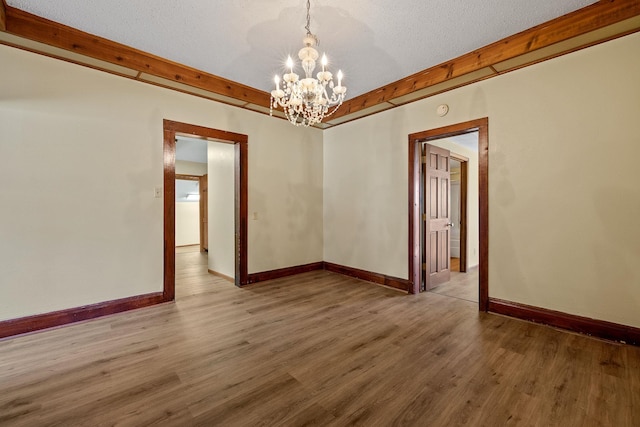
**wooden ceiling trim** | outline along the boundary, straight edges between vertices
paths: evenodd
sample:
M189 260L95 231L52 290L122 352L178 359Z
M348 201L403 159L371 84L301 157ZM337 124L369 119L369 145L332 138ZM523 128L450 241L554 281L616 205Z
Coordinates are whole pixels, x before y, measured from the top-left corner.
M327 128L410 102L519 68L640 30L640 22L636 19L640 14L640 0L601 0L592 5L509 37L444 63L422 71L347 101L321 128ZM0 38L1 43L120 75L136 78L142 81L267 114L270 97L268 93L152 55L147 53L28 13L6 5L5 0L0 0L0 31L7 31ZM23 43L2 41L12 35ZM492 75L478 74L482 69L492 71ZM145 75L154 77L161 82L151 82L152 78L143 79ZM469 77L479 75L476 79Z
M349 122L415 101L473 83L495 76L498 72L491 67L487 67L462 76L451 79L410 93L396 98L391 99L383 103L374 105L364 110L360 110L350 114L342 116L337 119L332 119L328 121L329 127L335 126Z
M500 73L510 71L527 66L562 55L596 44L636 32L640 29L640 15L628 19L564 41L533 51L523 55L494 64L493 67Z
M5 31L6 29L6 10L7 6L5 0L0 0L0 31Z
M24 38L5 32L0 32L0 44L9 46L57 59L117 75L131 78L135 77L138 73L137 71L115 64L92 58L73 52Z
M486 67L464 75L447 80L407 94L399 97L390 99L388 102L394 105L400 105L411 102L452 89L463 86L470 83L479 81L488 77L496 75L498 73L490 67Z
M246 102L222 95L209 91L191 86L171 80L140 72L136 78L137 80L163 87L202 97L236 106L245 106Z
M6 24L5 29L8 33L87 56L93 58L122 66L184 84L250 103L265 105L269 105L270 97L268 93L158 57L136 49L45 19L12 7L6 6Z
M640 0L602 0L597 3L519 33L439 65L427 69L385 86L346 101L333 117L337 118L348 115L382 102L388 101L445 81L528 53L605 27L636 16L640 14Z

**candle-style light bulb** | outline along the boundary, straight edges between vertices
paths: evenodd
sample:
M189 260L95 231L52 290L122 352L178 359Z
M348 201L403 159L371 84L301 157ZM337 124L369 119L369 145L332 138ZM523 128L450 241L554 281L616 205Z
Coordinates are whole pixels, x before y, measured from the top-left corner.
M327 64L328 61L327 60L326 54L323 54L322 61L322 70L323 74L325 72L325 68Z
M275 75L274 79L276 86L276 90L280 90L279 85L280 79L278 75Z
M339 70L337 75L338 79L338 86L342 86L341 83L343 76L342 72L343 71Z
M293 73L293 61L291 57L289 55L286 64L288 68L289 66L290 72L291 73Z

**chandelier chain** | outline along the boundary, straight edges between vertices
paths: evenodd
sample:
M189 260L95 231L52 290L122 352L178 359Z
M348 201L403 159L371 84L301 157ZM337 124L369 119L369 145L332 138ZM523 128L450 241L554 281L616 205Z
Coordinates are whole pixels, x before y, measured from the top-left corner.
M307 7L306 24L305 28L307 31L307 35L312 35L311 31L310 30L310 0L307 0Z

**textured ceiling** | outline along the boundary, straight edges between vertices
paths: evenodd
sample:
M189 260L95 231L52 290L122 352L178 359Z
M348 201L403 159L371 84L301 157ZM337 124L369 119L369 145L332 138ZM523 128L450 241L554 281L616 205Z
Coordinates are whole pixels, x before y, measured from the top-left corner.
M477 152L478 150L478 140L479 134L476 130L476 132L466 133L468 134L457 135L452 137L444 138L449 140L455 144L462 146L472 151Z
M176 139L176 160L188 161L202 163L207 163L208 159L207 152L207 140L191 138L182 136L178 136Z
M306 0L113 0L109 1L87 0L6 0L9 5L46 18L261 90L270 91L274 74L283 72L287 53L295 57L303 42ZM344 70L347 99L377 88L595 2L590 0L350 0L311 0L311 29L320 39L319 52L327 51L331 71Z

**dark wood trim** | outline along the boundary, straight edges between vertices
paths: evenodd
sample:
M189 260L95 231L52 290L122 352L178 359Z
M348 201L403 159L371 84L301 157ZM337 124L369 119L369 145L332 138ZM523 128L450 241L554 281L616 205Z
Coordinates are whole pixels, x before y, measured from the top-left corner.
M459 272L466 272L468 268L468 257L467 253L468 247L468 169L469 161L468 160L461 160L460 189L460 215L461 219L460 228L460 265Z
M408 184L408 211L409 215L408 228L408 257L409 285L408 292L412 294L419 294L422 277L420 237L421 223L420 188L422 167L421 166L421 146L413 140L411 135L409 135Z
M164 275L164 294L173 301L175 297L175 201L175 144L176 135L184 135L204 139L211 139L224 143L235 144L235 163L234 167L235 191L235 225L236 229L235 238L235 282L236 286L245 286L248 282L248 263L247 259L248 247L247 225L248 221L248 136L231 132L168 120L164 119L163 123L164 135L164 195L165 199L164 208L164 258L165 262Z
M450 154L450 158L459 162L468 162L469 160L469 158L454 152L451 152Z
M478 131L479 193L479 310L488 311L488 270L489 264L488 223L488 118L479 119L411 134L408 137L408 151L409 155L408 166L408 205L409 209L408 228L408 268L410 280L409 293L419 293L421 276L420 271L421 256L420 239L420 183L421 177L420 152L420 146L422 142Z
M236 269L235 274L236 286L243 286L248 284L248 145L246 141L235 144L235 188L237 189L235 195L235 210L236 244L235 261Z
M417 91L470 73L548 46L582 35L636 16L640 14L640 2L636 0L608 0L599 2L534 27L453 59L414 74L346 101L332 117L330 121ZM487 78L486 76L466 83L469 84ZM578 48L567 49L568 53Z
M208 174L198 177L200 198L199 203L199 249L201 253L208 252L208 218L204 217L208 215ZM202 189L207 188L207 193Z
M193 175L180 174L176 174L176 180L181 180L198 181L199 183L201 176Z
M15 319L0 321L0 338L4 338L17 335L91 319L130 310L154 305L166 302L163 293L158 292L94 304Z
M220 142L231 143L248 143L248 136L244 134L240 134L232 132L210 128L202 126L184 123L165 119L163 121L165 129L174 131L176 135L188 136L192 138L207 139L216 139Z
M409 290L411 284L409 280L394 277L346 266L336 264L328 262L324 262L323 265L325 270L371 282L391 287L405 291Z
M173 81L253 104L268 106L270 95L266 92L189 67L156 56L76 29L29 13L12 7L6 7L6 31L15 35L86 56Z
M325 267L323 262L315 262L307 264L277 269L249 274L248 279L248 283L255 283L289 276L317 270L321 270Z
M166 119L163 131L163 167L164 205L163 212L164 234L164 238L163 291L165 298L171 301L175 299L175 174L175 152L176 148L175 139L175 130L168 128Z
M7 5L5 1L6 0L0 0L0 31L5 31L6 29L6 22L7 18L6 13Z
M479 173L478 180L479 202L479 309L482 311L488 311L489 297L489 180L489 139L488 118L483 118L478 121L478 165Z
M424 70L346 101L331 119L337 119L376 105L391 101L395 98L483 69L493 70L493 74L448 87L424 97L429 96L492 77L619 37L639 31L640 28L627 29L613 35L603 35L591 42L577 41L575 46L568 46L563 50L545 57L531 60L507 70L497 71L494 65L555 44L581 36L640 15L640 3L636 0L601 0L591 5L534 27L453 59ZM0 0L0 26L0 31L6 31L14 35L131 69L136 73L128 78L138 79L144 73L241 101L243 105L236 105L223 99L214 99L215 101L251 110L250 104L264 106L269 106L269 93L191 68L103 38L54 22L6 5L5 0ZM117 71L98 68L92 65L34 50L30 48L8 44L19 48L119 75ZM159 83L147 82L146 83L210 99L202 95ZM392 108L400 104L387 104Z
M490 312L504 315L533 322L547 325L604 339L613 340L635 345L640 345L640 328L584 317L547 309L494 298L490 298L488 306Z
M317 262L308 264L249 274L249 283L255 283L294 275L322 269L336 273L387 286L406 291L409 289L410 281L382 274L336 264L328 262Z

